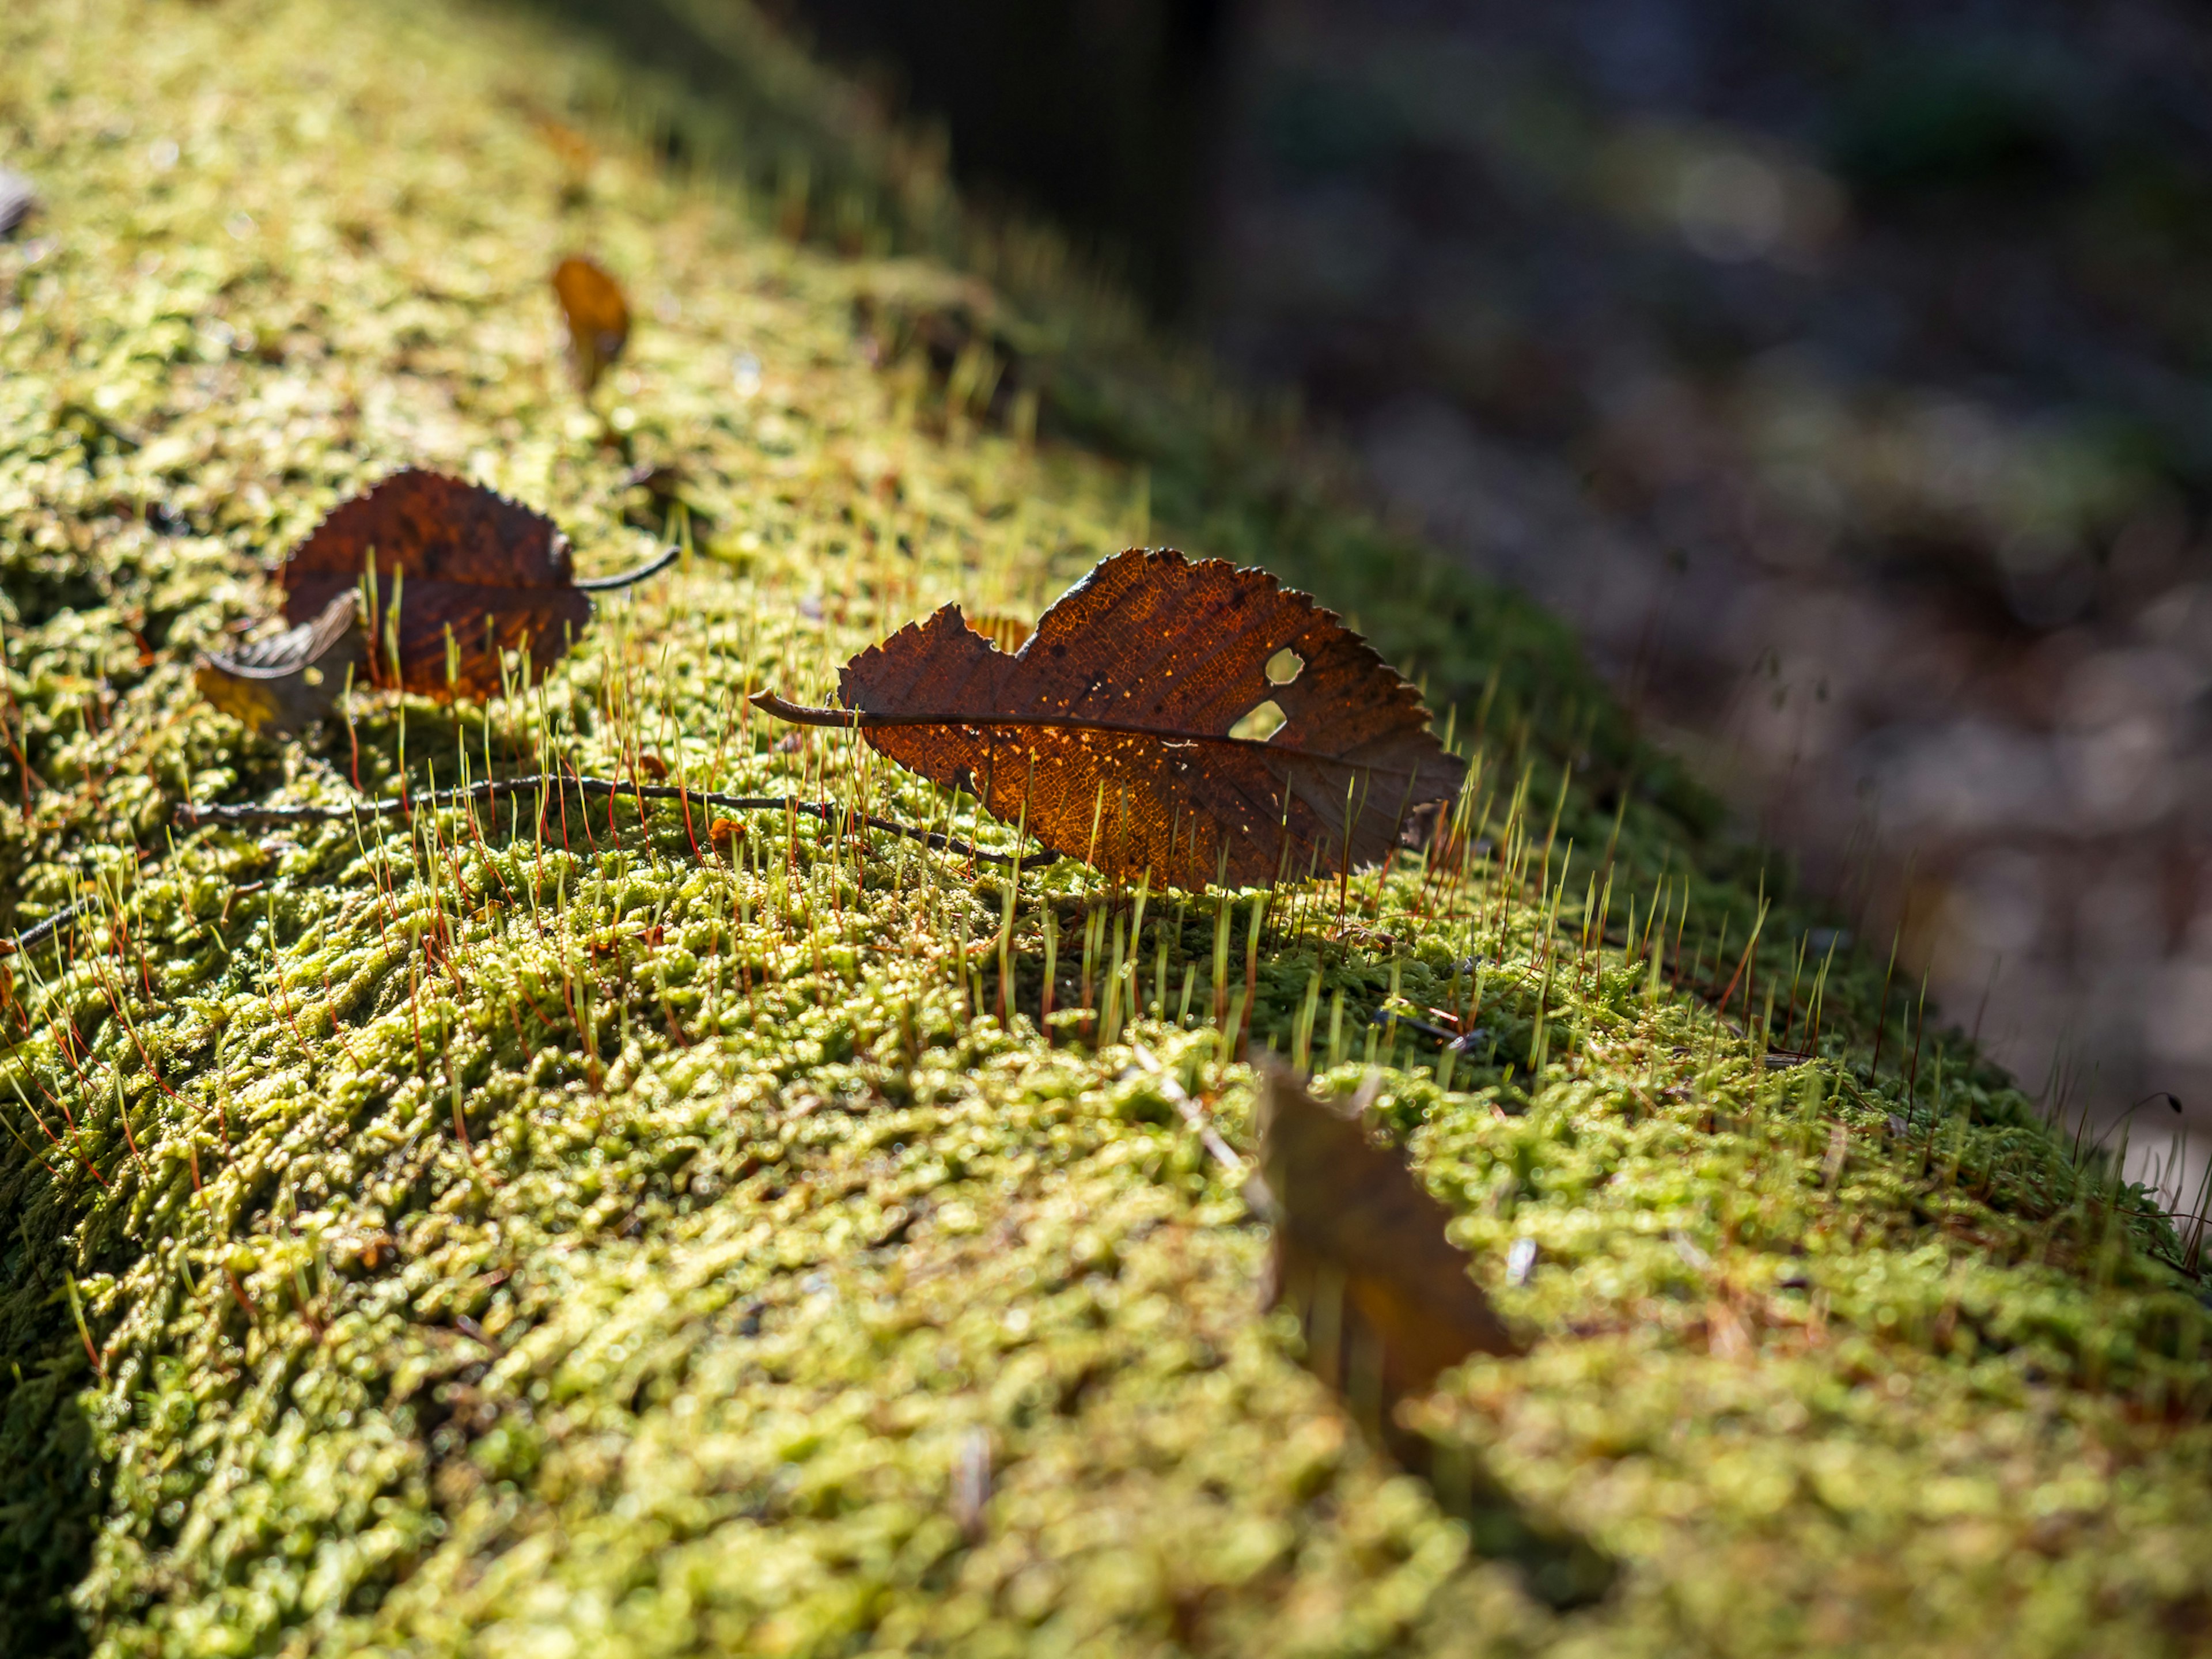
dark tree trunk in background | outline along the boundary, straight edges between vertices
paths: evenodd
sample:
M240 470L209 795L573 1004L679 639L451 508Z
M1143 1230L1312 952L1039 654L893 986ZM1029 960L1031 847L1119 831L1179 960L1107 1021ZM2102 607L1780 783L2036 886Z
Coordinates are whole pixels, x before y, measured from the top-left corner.
M1095 241L1161 315L1178 314L1190 294L1220 91L1229 0L784 0L770 8L829 57L884 86L903 116L944 123L963 185L1001 191Z

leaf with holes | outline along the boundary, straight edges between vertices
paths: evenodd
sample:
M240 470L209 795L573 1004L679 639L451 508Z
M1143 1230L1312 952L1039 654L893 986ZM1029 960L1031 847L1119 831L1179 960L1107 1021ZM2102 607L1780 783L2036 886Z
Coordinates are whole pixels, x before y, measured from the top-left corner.
M937 783L970 787L995 817L1025 827L1046 848L1123 878L1195 888L1220 878L1249 885L1370 865L1388 857L1411 810L1456 795L1466 768L1432 736L1420 695L1336 617L1264 572L1161 550L1131 550L1103 562L1047 611L1017 651L1002 650L950 605L851 659L840 676L841 708L805 708L764 692L753 698L765 711L802 723L856 728L874 748Z
M620 285L604 269L588 258L574 256L561 260L550 278L564 314L570 337L572 365L582 390L588 395L604 372L622 355L631 325L629 310Z
M221 710L263 734L297 735L329 714L350 672L357 676L366 659L365 631L362 625L362 603L357 589L337 592L314 617L235 653L204 656L196 668L195 683L204 696Z
M367 601L368 678L374 682L441 698L493 696L501 690L501 656L508 649L524 652L531 674L543 675L591 619L590 593L626 586L666 567L678 556L673 549L632 573L580 583L574 578L570 543L551 520L486 489L434 472L411 468L392 475L334 510L289 556L276 577L285 593L283 615L295 625L315 618L342 592L360 586Z
M1259 1171L1251 1195L1271 1223L1273 1303L1296 1310L1307 1330L1309 1363L1323 1379L1349 1395L1368 1395L1387 1424L1399 1401L1428 1392L1441 1372L1475 1353L1511 1354L1521 1346L1468 1273L1469 1260L1446 1240L1450 1212L1425 1190L1395 1152L1371 1143L1362 1124L1363 1101L1346 1111L1314 1097L1302 1081L1277 1062L1262 1060Z

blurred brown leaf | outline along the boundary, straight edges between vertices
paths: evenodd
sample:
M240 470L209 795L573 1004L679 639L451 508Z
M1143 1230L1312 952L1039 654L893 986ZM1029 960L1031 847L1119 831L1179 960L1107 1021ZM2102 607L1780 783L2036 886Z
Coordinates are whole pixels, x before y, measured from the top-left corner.
M349 588L334 595L312 618L238 652L202 657L194 677L200 693L218 708L263 734L298 735L328 714L346 684L349 668L357 674L367 656L359 591Z
M581 388L589 394L605 370L619 357L627 342L630 322L629 309L620 285L603 268L586 258L574 255L560 261L551 279L569 331L573 364Z
M1355 1105L1349 1115L1313 1097L1301 1079L1276 1062L1263 1062L1259 1118L1259 1204L1273 1227L1273 1303L1295 1307L1305 1326L1309 1363L1321 1376L1388 1424L1398 1401L1429 1392L1439 1374L1474 1353L1512 1354L1522 1347L1468 1274L1469 1260L1445 1239L1450 1212L1428 1194L1395 1152L1370 1142Z
M1389 856L1410 809L1455 795L1466 768L1432 736L1420 695L1339 618L1265 572L1160 550L1132 550L1104 561L1047 611L1018 651L1003 651L951 605L853 659L840 675L841 708L804 708L763 692L753 700L766 711L805 724L854 727L877 750L937 783L969 787L1000 820L1021 822L1044 847L1133 881L1147 870L1156 882L1194 889L1218 878L1249 885L1373 864Z
M535 123L537 130L570 173L579 177L588 174L597 162L597 151L587 137L566 124L549 117L538 117Z
M501 653L526 649L530 674L543 675L591 619L590 593L629 585L665 567L676 556L673 550L630 574L580 583L574 579L569 541L550 519L481 486L422 470L408 468L336 508L290 555L276 577L286 594L283 614L296 623L315 617L340 593L368 580L368 665L372 681L441 698L489 697L500 692Z
M1338 1394L1364 1431L1406 1468L1427 1481L1441 1509L1467 1522L1483 1556L1519 1565L1529 1592L1555 1609L1585 1606L1607 1594L1620 1575L1616 1561L1541 1505L1529 1505L1491 1469L1480 1449L1428 1410L1439 1376L1476 1353L1513 1357L1527 1351L1468 1275L1469 1260L1445 1239L1450 1212L1430 1196L1395 1151L1371 1142L1363 1125L1364 1097L1342 1109L1313 1097L1303 1080L1272 1058L1255 1055L1262 1084L1257 1115L1259 1170L1245 1184L1246 1199L1272 1229L1271 1305L1293 1309L1302 1323L1307 1366Z

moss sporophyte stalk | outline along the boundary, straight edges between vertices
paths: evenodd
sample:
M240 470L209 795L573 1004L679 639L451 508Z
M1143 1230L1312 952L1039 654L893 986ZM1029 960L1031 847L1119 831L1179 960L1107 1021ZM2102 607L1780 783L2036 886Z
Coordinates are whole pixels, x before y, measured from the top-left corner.
M40 205L0 249L0 921L19 947L0 964L0 1649L12 1654L1267 1651L2169 1653L2212 1640L2212 1374L2196 1245L2090 1137L2058 1126L1745 850L1668 760L1638 745L1559 629L1358 514L1326 455L1159 343L1045 235L966 214L926 149L845 118L855 106L748 14L714 0L666 7L693 78L678 88L532 9L81 0L0 12L0 167L35 181ZM1164 890L1041 855L1024 829L880 760L854 733L765 721L750 693L829 703L840 664L938 606L1029 618L1102 558L1146 538L1270 571L1347 615L1427 696L1468 770L1462 795L1379 871ZM270 624L270 568L338 501L405 465L472 478L556 519L587 578L689 546L652 586L609 596L550 674L451 704L359 686L301 739L258 738L198 697L191 664ZM1425 1188L1522 1351L1469 1360L1404 1412L1425 1479L1385 1458L1259 1294L1269 1242L1233 1172L1254 1151L1249 1044L1308 1060ZM624 284L633 328L585 403L545 273L583 249ZM179 805L318 808L366 799L404 810L260 822L179 821ZM709 794L838 808L714 809Z

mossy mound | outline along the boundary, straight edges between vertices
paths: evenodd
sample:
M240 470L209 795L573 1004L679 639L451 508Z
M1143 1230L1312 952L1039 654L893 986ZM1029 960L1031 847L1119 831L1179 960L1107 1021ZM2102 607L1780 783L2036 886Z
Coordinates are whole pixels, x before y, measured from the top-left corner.
M716 1650L2169 1653L2212 1645L2212 1376L2204 1300L2166 1224L1951 1038L1897 1012L1875 1052L1880 964L1824 963L1805 915L1776 908L1737 975L1760 878L1703 836L1696 799L1632 744L1555 629L1335 506L1302 451L1155 346L1037 240L974 231L914 158L872 196L869 149L778 110L778 149L682 175L648 143L683 106L537 18L326 0L81 0L0 16L0 162L35 178L46 210L0 251L1 925L81 911L11 959L0 1074L0 1644L8 1652L648 1654ZM1013 834L820 732L788 744L743 704L749 686L817 697L851 650L945 599L1032 611L1102 554L1160 534L1316 586L1453 706L1489 834L1463 867L1413 855L1343 890L1149 896L1144 915L1072 865L1006 876L885 837L571 799L538 827L511 810L250 835L171 827L179 801L337 801L560 757L588 775L664 769L700 787L836 798L1006 848ZM557 515L592 570L629 563L670 514L634 466L674 466L696 552L663 582L613 603L543 690L483 711L360 696L350 724L290 746L255 739L197 700L191 659L268 607L265 566L343 494L410 462L464 471ZM1252 1087L1218 1033L1251 987L1254 1037L1312 1053L1339 1090L1375 1070L1374 1121L1449 1206L1473 1271L1532 1339L1528 1357L1471 1363L1418 1413L1462 1478L1450 1504L1376 1455L1256 1299L1266 1236L1175 1114L1152 1055L1243 1146ZM568 386L545 272L580 246L623 275L642 322L597 415ZM1488 1035L1455 1066L1380 1019L1387 1005L1468 1017ZM884 255L934 238L990 270L999 288ZM1038 1031L1048 922L1059 940L1053 1041Z

